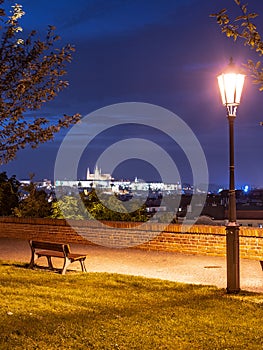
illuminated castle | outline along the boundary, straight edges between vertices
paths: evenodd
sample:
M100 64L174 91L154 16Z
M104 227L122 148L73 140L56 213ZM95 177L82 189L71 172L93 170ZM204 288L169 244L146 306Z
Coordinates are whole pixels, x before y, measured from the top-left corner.
M96 165L93 175L88 167L87 171L87 175L86 179L89 180L95 181L98 180L106 181L108 180L112 180L112 178L111 174L102 174L101 169Z

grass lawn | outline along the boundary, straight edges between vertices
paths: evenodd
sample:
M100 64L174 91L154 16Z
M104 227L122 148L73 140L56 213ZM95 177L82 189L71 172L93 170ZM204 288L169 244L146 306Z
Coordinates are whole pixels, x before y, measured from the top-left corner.
M212 349L263 349L263 294L243 293L237 296L227 295L224 290L213 287L190 285L146 278L104 273L90 273L86 274L71 272L63 276L43 269L29 270L22 264L15 264L0 262L0 350L23 350L39 349L43 350L68 349L97 349L101 350L120 349L149 349L154 350L169 349Z

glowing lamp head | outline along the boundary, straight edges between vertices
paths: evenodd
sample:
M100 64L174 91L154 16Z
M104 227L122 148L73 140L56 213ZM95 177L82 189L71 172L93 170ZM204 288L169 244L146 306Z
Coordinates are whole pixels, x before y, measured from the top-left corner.
M223 105L227 107L229 113L235 115L236 108L240 103L241 96L245 78L245 75L241 73L233 62L232 57L229 64L224 72L220 74L217 78L222 101Z

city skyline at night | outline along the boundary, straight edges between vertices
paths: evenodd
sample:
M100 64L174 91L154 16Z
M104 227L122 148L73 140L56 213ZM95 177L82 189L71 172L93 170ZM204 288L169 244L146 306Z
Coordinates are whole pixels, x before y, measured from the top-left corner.
M76 48L72 63L67 66L69 88L62 92L54 102L46 104L38 114L52 119L64 114L80 113L84 117L105 106L128 102L147 103L164 108L174 113L187 124L200 143L206 159L209 175L209 184L228 184L228 136L226 112L221 103L216 78L232 56L237 64L242 65L250 58L255 58L254 53L240 42L235 43L222 35L215 19L208 16L224 7L234 14L238 14L236 6L227 0L222 1L218 4L206 0L170 1L163 2L158 0L152 1L92 1L76 0L73 6L71 1L47 2L43 0L33 3L28 0L24 0L22 5L25 13L22 23L25 32L33 28L38 30L40 35L49 24L54 24L62 38L62 43L71 42ZM241 102L235 123L236 184L239 188L246 184L257 187L263 187L261 153L263 138L263 129L260 125L262 118L261 109L263 94L247 75ZM103 150L125 137L146 139L159 144L173 159L180 173L182 182L192 183L191 165L181 148L156 130L144 127L136 128L131 125L129 129L118 126L109 133L94 135L91 152L83 153L78 170L78 177L84 178L87 162L93 168ZM15 174L19 179L28 178L30 173L35 173L35 179L48 178L54 180L54 168L58 150L68 130L64 130L55 136L55 140L42 145L36 150L26 149L19 152L15 160L1 167L1 171L6 171L9 176ZM115 176L121 178L138 176L154 180L160 179L158 172L152 165L140 159L128 159L115 168ZM248 8L259 13L259 22L263 11L262 4L251 1Z

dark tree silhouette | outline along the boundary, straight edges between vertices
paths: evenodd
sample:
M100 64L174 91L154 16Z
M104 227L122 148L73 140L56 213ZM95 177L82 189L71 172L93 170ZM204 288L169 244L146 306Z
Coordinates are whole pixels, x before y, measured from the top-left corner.
M44 40L37 38L37 33L34 29L28 36L23 37L22 29L19 22L24 13L21 5L15 4L12 8L11 15L7 16L3 8L0 7L0 22L3 23L0 29L2 31L0 43L0 165L14 159L18 150L24 148L27 144L33 148L53 138L54 134L61 129L79 121L81 115L77 114L71 116L65 115L60 119L54 122L43 117L26 117L26 113L39 110L43 104L54 99L59 92L68 86L68 82L62 79L66 72L65 67L67 63L71 62L72 56L74 49L71 45L67 45L61 48L54 47L59 38L55 33L55 27L49 26ZM3 6L4 0L0 0L0 6Z
M217 13L209 15L212 17L215 17L222 31L228 38L232 38L235 42L238 38L243 41L244 45L249 47L257 53L260 58L262 57L263 53L263 43L262 38L259 32L255 23L254 19L258 17L258 14L254 12L249 12L248 9L247 4L242 3L240 0L234 0L240 11L240 15L235 17L236 18L231 19L226 8L223 9ZM259 85L259 90L263 92L263 74L262 59L256 62L250 58L245 66L251 75L254 79L254 83Z

